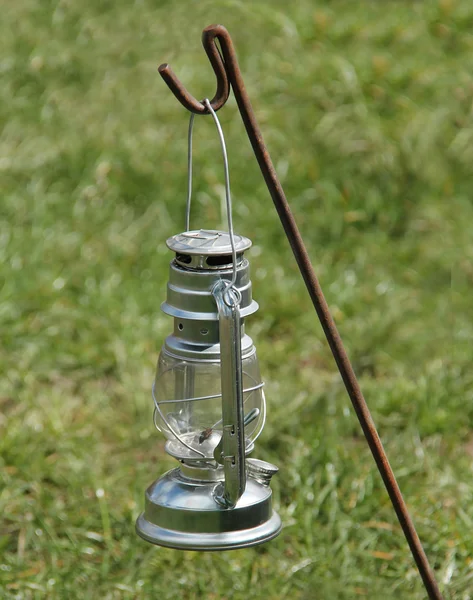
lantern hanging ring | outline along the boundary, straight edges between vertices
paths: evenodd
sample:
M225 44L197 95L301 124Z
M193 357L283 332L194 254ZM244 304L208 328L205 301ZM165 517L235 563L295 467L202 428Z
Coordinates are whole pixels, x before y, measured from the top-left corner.
M215 114L227 101L231 84L243 122L262 173L303 278L349 396L409 546L429 597L433 600L442 600L442 595L406 505L357 379L313 268L306 248L264 142L244 84L231 37L223 25L212 25L203 30L202 42L216 76L217 89L213 99L200 102L189 93L175 75L169 65L164 64L159 67L159 72L179 102L193 114ZM216 44L217 38L220 43L220 50Z

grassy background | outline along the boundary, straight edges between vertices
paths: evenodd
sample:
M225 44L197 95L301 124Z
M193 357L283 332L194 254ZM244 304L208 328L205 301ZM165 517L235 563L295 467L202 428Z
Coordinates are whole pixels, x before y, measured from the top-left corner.
M203 1L17 0L2 7L0 46L1 94L0 313L0 598L198 599L425 598L422 585L318 324L247 141L234 100L220 114L229 150L236 230L255 241L251 256L254 293L262 308L247 324L257 345L269 401L269 421L255 454L282 467L274 483L275 502L285 524L280 538L260 548L216 554L185 553L152 547L134 536L134 521L142 507L145 486L175 463L163 453L164 439L153 429L150 387L160 344L173 325L160 311L170 257L163 240L184 228L187 115L157 76L156 64L167 60L196 97L214 95L215 81L200 43L200 31L213 21L225 24L233 37L255 111L412 514L446 598L473 598L473 431L472 313L473 5L469 0L389 1ZM194 227L216 227L222 222L223 176L217 138L210 119L196 120Z

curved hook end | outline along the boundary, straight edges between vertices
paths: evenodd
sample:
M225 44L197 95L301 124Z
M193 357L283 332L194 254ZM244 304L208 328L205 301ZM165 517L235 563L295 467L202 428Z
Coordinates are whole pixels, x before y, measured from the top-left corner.
M158 71L161 76L174 95L183 106L194 114L204 114L208 112L206 107L202 103L198 101L189 93L176 76L169 64L163 63L158 67Z
M202 35L202 39L212 36L214 38L219 36L224 35L228 36L229 35L228 31L224 25L218 24L213 24L204 28Z
M217 81L217 89L215 95L211 101L211 105L214 111L218 111L226 102L228 98L230 89L224 62L215 43L215 37L220 36L228 35L226 28L221 25L212 25L204 29L202 36L203 45L213 68ZM158 68L159 73L180 103L188 110L196 114L208 114L207 107L192 96L181 83L172 70L169 64L163 63Z

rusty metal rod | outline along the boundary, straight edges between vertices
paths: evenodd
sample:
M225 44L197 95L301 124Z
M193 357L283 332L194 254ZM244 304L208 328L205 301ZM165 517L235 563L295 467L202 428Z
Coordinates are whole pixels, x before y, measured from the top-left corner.
M231 39L226 29L221 25L207 27L203 32L202 37L202 42L217 79L217 89L215 95L210 103L215 112L219 110L227 101L229 94L229 83L227 78L226 69L218 48L214 41L217 34L216 28L221 28L225 30L231 43ZM210 114L205 105L197 100L185 89L168 64L162 64L158 69L160 74L177 99L181 102L186 109L195 114Z
M217 91L211 103L215 111L221 108L227 101L230 83L236 98L240 113L259 165L314 306L366 439L370 448L415 561L430 600L443 600L441 593L404 500L353 369L315 273L305 246L264 142L247 93L244 84L231 38L226 28L221 25L212 25L204 29L202 36L203 44L214 69L217 79ZM168 65L161 65L159 71L174 94L184 107L192 112L202 114L208 112L203 104L195 99L178 80ZM221 55L215 42L216 38L220 41Z

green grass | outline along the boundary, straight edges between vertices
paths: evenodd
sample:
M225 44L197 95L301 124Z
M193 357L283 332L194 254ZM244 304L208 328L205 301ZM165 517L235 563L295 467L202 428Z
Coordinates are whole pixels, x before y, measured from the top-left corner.
M212 96L216 85L200 40L200 31L211 22L223 22L232 35L259 122L398 479L446 598L473 598L473 380L472 361L473 205L471 197L473 150L473 4L468 0L390 1L215 2L19 0L3 6L0 33L1 202L0 207L0 367L0 597L8 599L260 598L281 599L425 598L421 582L337 372L254 159L233 99L220 114L229 150L236 230L253 239L252 280L260 311L247 322L257 346L269 401L268 425L254 454L281 466L273 491L285 527L278 539L259 548L215 554L186 553L153 547L135 537L134 526L147 485L174 464L153 426L150 388L159 348L173 323L160 312L170 257L163 240L184 228L187 115L158 77L156 65L167 60L196 97ZM195 134L195 198L192 220L194 227L221 226L223 176L217 136L210 119L197 119Z

